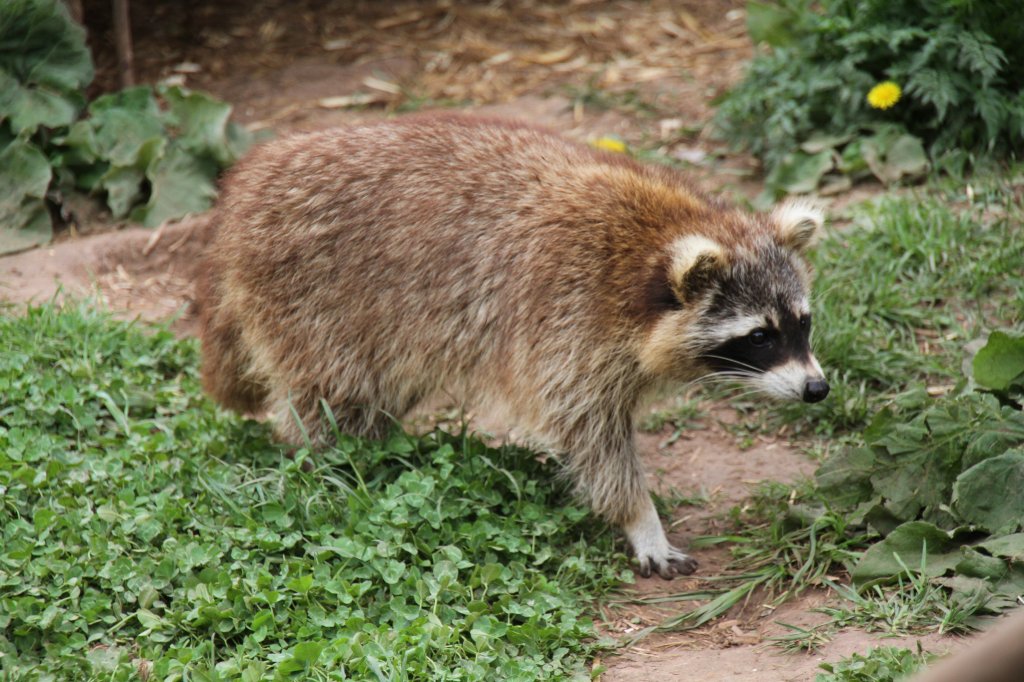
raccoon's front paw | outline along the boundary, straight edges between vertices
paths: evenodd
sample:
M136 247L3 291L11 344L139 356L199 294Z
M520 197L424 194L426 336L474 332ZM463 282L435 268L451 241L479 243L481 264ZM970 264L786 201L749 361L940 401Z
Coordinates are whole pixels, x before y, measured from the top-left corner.
M690 556L669 545L667 553L663 555L645 555L637 554L640 575L646 578L651 576L653 570L663 579L670 580L679 575L689 575L695 572L698 566L697 560Z
M679 575L690 575L697 569L697 561L669 544L656 511L652 503L648 503L633 523L626 526L625 531L638 561L640 576L650 577L653 568L663 579L671 579Z

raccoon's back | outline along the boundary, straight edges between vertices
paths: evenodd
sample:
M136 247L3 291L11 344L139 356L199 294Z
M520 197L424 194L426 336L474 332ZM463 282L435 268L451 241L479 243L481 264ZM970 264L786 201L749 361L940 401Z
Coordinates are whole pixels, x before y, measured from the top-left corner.
M221 225L212 252L221 269L222 311L230 317L256 376L333 376L357 366L380 370L365 390L413 376L433 376L440 384L461 376L494 379L483 366L519 376L560 364L552 358L608 355L601 348L631 343L644 310L632 303L640 297L671 224L699 204L684 183L665 169L639 166L624 156L598 152L528 126L437 116L326 131L279 140L255 151L228 175L219 211Z
M468 125L453 119L358 127L298 136L269 144L238 164L225 180L218 231L209 262L216 263L220 300L207 329L220 322L220 337L241 349L229 358L249 357L252 375L337 373L347 366L387 367L395 375L431 374L442 382L452 375L466 374L505 350L520 317L535 305L538 261L552 258L553 233L565 226L544 216L552 164L563 166L580 153L574 147L530 128L506 125Z
M227 179L221 213L223 218L215 247L226 268L226 288L233 294L246 296L245 306L273 311L267 322L285 330L294 315L316 309L323 318L332 310L354 324L391 327L442 318L460 317L478 327L490 321L489 307L499 297L506 312L517 308L517 300L549 266L574 261L580 240L557 212L570 169L595 162L587 150L525 126L467 123L455 118L349 128L299 136L268 145L240 164Z

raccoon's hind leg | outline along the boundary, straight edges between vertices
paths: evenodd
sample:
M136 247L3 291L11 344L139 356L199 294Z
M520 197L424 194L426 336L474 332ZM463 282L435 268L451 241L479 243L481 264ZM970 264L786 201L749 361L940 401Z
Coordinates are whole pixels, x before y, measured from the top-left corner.
M641 576L650 577L652 570L665 579L694 573L698 562L669 543L650 495L642 465L636 452L632 437L632 424L605 429L583 442L578 442L570 450L570 469L579 487L589 499L593 510L611 522L622 527L635 553Z
M208 265L200 274L196 290L195 305L198 309L202 354L201 372L204 389L224 406L240 412L258 412L263 408L268 392L265 386L253 378L251 371L251 360L246 348L242 345L240 328L233 314L221 304L220 279Z

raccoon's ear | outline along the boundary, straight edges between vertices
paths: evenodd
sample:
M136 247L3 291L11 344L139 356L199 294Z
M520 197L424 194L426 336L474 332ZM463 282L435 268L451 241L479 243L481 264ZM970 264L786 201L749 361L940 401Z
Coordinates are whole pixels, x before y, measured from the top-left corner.
M670 248L670 261L668 272L670 285L680 302L691 300L711 285L727 264L724 247L701 235L688 235L673 242Z
M776 226L779 243L799 253L803 253L816 241L824 222L824 216L821 210L812 203L806 200L791 200L781 205L774 210L771 217Z

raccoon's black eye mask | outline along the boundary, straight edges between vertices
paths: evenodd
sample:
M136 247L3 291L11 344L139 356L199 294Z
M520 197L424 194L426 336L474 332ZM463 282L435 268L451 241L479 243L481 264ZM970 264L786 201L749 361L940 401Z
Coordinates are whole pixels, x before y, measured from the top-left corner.
M810 314L799 316L788 310L778 310L779 326L766 325L755 329L747 334L729 339L703 354L701 359L714 371L766 371L791 361L803 359L810 355L810 346L809 337L811 326Z

